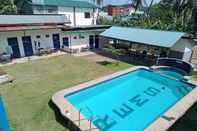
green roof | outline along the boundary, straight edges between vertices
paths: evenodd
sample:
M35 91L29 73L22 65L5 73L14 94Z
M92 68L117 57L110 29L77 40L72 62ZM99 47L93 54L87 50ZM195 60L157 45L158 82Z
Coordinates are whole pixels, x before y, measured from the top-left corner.
M151 45L154 46L165 47L169 48L171 47L186 34L182 32L178 32L162 31L158 30L142 29L137 28L121 27L112 27L100 34L101 36L110 38L115 39L131 42L135 42L141 44Z
M96 8L96 5L93 4L86 1L74 0L42 0L45 2L31 3L34 5L38 5L53 6L58 6L69 7L73 7L88 8Z

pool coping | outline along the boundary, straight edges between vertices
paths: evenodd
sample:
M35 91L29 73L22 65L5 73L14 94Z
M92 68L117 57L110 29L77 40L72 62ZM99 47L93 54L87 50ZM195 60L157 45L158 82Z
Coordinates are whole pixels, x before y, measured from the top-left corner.
M138 69L150 69L149 67L141 66L137 66L121 71L102 77L99 78L73 87L64 89L56 93L52 96L52 100L55 105L57 106L60 111L61 114L65 117L72 121L81 131L90 130L90 122L91 124L91 130L98 131L100 130L92 123L83 116L83 114L80 114L80 117L82 120L79 127L79 112L69 101L65 99L65 95L68 95L81 90L89 88L89 87L104 81L109 80L124 74L134 71ZM146 128L145 127L144 131L164 131L166 130L174 124L180 117L184 115L187 110L197 101L197 88L195 88L188 94L180 100L174 105L166 112L165 113ZM165 118L172 118L174 119L170 121Z

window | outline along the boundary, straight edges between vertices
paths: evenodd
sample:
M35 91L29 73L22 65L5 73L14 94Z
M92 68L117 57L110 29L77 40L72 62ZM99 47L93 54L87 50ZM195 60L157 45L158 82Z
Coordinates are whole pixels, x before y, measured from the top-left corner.
M90 18L91 16L90 12L85 12L85 18Z
M79 39L85 39L85 36L84 36L80 34L79 37Z
M42 37L39 35L37 35L36 38L38 38L38 39Z
M63 46L69 47L69 38L68 37L64 37L63 40Z
M77 36L74 36L73 39L77 39Z
M39 12L45 11L43 10L45 9L41 6L36 6L35 9L36 10Z
M48 34L44 36L47 38L49 38L51 36Z
M47 11L48 9L48 13L53 13L57 12L58 8L57 10L57 7L48 7Z

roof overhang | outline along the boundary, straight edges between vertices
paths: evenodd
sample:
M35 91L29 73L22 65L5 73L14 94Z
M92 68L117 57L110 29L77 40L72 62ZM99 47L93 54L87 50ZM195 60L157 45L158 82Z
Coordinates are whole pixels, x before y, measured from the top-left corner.
M18 31L33 30L41 30L56 29L60 29L64 27L63 25L35 25L37 26L33 25L35 26L31 25L31 26L17 25L19 26L0 26L0 32L5 32L14 31Z
M45 1L38 3L40 2L36 3L32 3L33 6L56 6L65 7L69 7L84 8L98 8L96 5L86 1L82 1L80 0L78 1L74 0L76 1L68 0L43 0Z
M112 27L108 29L107 30L100 34L100 36L112 39L115 39L129 42L134 43L135 43L152 46L162 47L166 48L170 48L180 40L185 34L186 33L180 32L179 32L161 31L157 30L141 29L137 28L121 27Z
M0 26L4 26L21 25L38 25L55 24L60 25L60 24L64 25L65 24L69 24L70 22L69 18L68 18L64 15L0 15Z
M68 27L62 28L62 31L81 31L94 30L104 29L105 30L110 28L112 26L110 25L92 25L90 26L82 26L72 27Z

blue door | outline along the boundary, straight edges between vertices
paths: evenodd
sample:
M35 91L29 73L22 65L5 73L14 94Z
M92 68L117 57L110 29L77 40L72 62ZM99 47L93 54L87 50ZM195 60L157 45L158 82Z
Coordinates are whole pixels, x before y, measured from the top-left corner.
M33 51L31 37L29 36L26 36L22 37L23 46L25 55L26 56L32 56L33 55Z
M69 47L69 38L68 37L64 37L63 40L63 46Z
M12 49L13 55L12 53L12 58L20 58L21 56L19 47L17 38L15 37L13 38L9 38L7 39L8 43L8 44Z
M94 48L94 37L95 36L91 35L89 37L89 48L92 49Z
M99 36L97 35L95 35L95 48L99 48Z
M53 34L53 44L55 49L58 50L60 49L60 38L59 34Z

